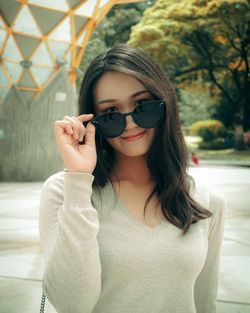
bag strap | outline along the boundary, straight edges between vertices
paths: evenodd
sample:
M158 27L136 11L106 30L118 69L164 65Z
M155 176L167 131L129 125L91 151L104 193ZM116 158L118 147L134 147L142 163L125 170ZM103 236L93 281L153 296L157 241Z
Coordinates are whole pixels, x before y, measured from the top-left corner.
M44 313L45 305L46 297L43 293L42 295L41 299L40 312L40 313Z

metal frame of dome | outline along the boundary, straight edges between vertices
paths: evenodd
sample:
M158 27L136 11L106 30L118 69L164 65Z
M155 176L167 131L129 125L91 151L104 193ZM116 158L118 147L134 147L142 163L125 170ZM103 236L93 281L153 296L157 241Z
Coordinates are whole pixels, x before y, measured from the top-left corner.
M59 0L55 1L47 0L0 0L0 98L4 99L10 87L15 83L20 91L34 93L34 96L40 94L62 65L67 68L71 82L75 86L76 78L76 71L79 66L87 44L93 31L112 7L116 4L139 2L145 0Z

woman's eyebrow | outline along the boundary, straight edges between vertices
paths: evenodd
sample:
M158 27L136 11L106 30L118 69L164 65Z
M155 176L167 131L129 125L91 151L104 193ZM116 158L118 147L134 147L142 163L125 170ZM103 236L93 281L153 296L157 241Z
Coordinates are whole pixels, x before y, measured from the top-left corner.
M133 98L142 94L147 93L151 93L147 90L142 90L140 91L139 91L131 95L130 98ZM99 101L95 104L99 105L105 103L115 102L117 100L115 99L106 99Z
M145 93L151 93L147 90L143 90L139 91L132 95L131 98L132 98Z
M117 100L113 99L107 99L99 101L95 104L97 105L105 103L115 102Z

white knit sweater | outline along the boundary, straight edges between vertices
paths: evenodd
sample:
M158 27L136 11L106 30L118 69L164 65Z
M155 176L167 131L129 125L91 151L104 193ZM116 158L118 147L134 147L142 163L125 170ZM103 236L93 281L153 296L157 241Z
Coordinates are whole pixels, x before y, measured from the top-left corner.
M120 201L115 199L113 189L109 183L99 194L97 189L92 190L93 176L88 174L67 172L60 172L48 178L44 185L41 196L39 221L40 227L40 236L44 251L45 259L45 267L43 287L45 293L58 313L216 313L216 304L220 251L224 227L224 202L220 197L202 190L193 192L193 197L208 208L214 215L193 225L184 237L181 230L165 220L153 228L148 226L137 219Z

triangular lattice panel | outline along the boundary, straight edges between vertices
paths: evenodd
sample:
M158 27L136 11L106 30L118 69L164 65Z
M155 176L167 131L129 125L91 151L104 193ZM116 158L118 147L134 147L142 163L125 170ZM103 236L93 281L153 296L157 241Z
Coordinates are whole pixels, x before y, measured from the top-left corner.
M72 83L74 84L76 80L76 72L84 53L87 42L91 35L94 29L115 3L122 3L137 2L143 0L58 0L54 1L48 0L0 0L0 51L1 55L0 62L0 98L4 98L12 84L15 84L19 90L25 93L25 98L30 100L32 96L41 92L59 69L62 65L67 69Z

